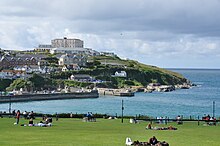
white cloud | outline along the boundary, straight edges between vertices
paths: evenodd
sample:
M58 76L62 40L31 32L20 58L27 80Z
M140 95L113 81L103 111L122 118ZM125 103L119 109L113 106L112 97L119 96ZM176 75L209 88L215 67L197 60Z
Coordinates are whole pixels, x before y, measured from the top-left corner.
M0 48L21 49L31 48L41 43L50 43L50 39L59 38L65 36L83 39L86 47L90 47L99 51L109 51L117 53L120 57L136 59L148 64L148 63L164 67L169 66L186 67L194 66L215 67L220 68L220 45L219 41L220 37L219 25L220 25L220 9L220 0L205 1L197 0L170 0L166 1L160 0L122 0L118 1L114 0L109 1L97 0L65 0L61 1L55 0L40 0L36 1L32 0L9 0L0 0ZM185 66L186 59L188 63Z

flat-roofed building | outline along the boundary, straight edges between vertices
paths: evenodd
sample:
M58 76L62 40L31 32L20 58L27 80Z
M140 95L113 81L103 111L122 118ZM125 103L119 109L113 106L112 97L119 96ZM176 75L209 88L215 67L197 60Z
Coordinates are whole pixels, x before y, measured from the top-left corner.
M33 50L36 52L50 52L51 48L52 50L52 45L46 44L41 44L36 48Z
M62 39L57 39L51 40L52 47L55 48L62 48L60 47L67 48L83 48L84 44L84 42L82 40L78 39L68 39L65 37Z
M96 51L89 48L65 48L61 47L63 48L54 48L50 50L50 53L53 54L83 54L89 56L98 56L100 53Z

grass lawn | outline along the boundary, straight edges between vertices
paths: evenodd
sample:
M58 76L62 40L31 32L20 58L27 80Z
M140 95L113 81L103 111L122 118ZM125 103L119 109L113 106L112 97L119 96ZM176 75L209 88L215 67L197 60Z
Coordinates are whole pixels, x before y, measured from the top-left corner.
M122 124L120 119L115 120L101 119L97 119L97 122L84 122L80 119L59 119L59 121L53 121L53 127L26 127L18 125L14 125L15 119L13 118L0 118L0 146L19 145L30 145L45 146L49 145L64 146L124 146L126 137L129 137L133 140L146 141L154 135L161 141L165 140L172 146L219 146L220 140L219 136L220 134L220 125L214 126L203 126L202 123L198 127L197 122L186 122L182 125L178 125L175 123L169 123L168 125L160 124L161 125L155 124L151 126L156 126L163 127L171 125L178 128L178 130L171 131L167 130L162 131L158 130L146 130L147 122L142 122L139 124L130 124L128 120L124 120L124 123ZM27 120L21 119L19 124L26 124L29 122ZM38 122L42 119L37 119L33 122Z

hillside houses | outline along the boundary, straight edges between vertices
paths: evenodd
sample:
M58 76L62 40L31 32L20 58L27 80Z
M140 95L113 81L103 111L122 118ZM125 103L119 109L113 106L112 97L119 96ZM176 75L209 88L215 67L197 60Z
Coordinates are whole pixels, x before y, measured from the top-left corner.
M72 55L64 54L66 55L62 55L59 59L58 64L61 66L65 65L69 65L76 64L80 66L85 66L87 61L87 57L86 55L78 54L70 54Z
M17 66L13 68L13 70L18 71L23 71L30 74L33 73L39 73L43 74L52 72L53 70L54 72L54 68L52 67L44 66L32 65L28 66L27 65L23 66Z
M37 65L37 60L33 57L18 57L14 56L16 57L12 56L2 56L0 59L0 67L3 68L8 68L17 66L26 65Z
M25 71L21 71L11 70L2 70L0 73L0 78L7 79L12 79L21 78L25 79L26 78L30 76L28 75L27 75Z
M0 49L0 71L4 69L11 70L18 72L24 72L28 74L37 73L43 74L47 73L63 71L79 70L86 66L88 61L88 57L101 55L101 53L97 51L90 48L85 48L84 45L84 41L83 41L79 39L71 38L63 37L65 38L51 40L51 44L41 44L36 48L33 50L20 51L6 50ZM114 53L109 53L105 52L104 54L107 55L114 56ZM6 73L2 73L2 77L6 77Z

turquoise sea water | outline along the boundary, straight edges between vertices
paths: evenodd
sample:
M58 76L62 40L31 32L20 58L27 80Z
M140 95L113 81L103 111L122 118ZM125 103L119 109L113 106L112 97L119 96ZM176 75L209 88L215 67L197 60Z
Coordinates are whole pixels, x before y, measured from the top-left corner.
M215 115L220 117L220 70L193 70L181 69L174 70L172 71L178 72L199 86L188 89L177 90L172 92L160 93L156 92L152 93L135 93L135 97L127 97L105 96L101 96L96 99L81 99L61 100L43 101L39 101L16 103L12 103L12 109L17 109L37 112L54 114L55 113L71 113L69 112L78 113L85 113L89 112L106 114L115 115L121 115L121 103L124 99L124 115L147 115L156 117L157 116L167 116L172 118L178 115L181 115L189 117L190 115L194 117L201 116L205 114L213 115L213 101L215 101ZM9 105L8 103L6 104L0 104L0 111L8 111Z

